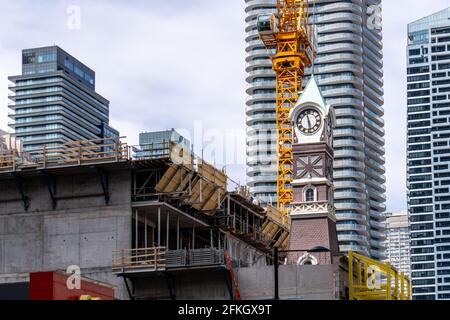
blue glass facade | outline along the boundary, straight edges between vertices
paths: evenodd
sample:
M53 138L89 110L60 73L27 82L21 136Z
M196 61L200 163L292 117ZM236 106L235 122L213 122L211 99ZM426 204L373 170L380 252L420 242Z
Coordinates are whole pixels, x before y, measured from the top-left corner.
M187 151L191 150L190 141L182 136L176 131L172 129L172 130L153 132L145 132L140 134L139 137L140 150L136 151L136 158L154 157L161 156L165 155L168 151L168 143L173 143L179 145L183 150Z
M53 147L68 141L85 140L118 137L119 133L109 126L109 101L95 92L95 72L57 46L22 50L22 75L10 77L9 80L15 84L9 88L15 94L9 98L13 101L9 106L13 111L9 116L15 121L9 125L15 130L15 135L23 141L24 151L33 154L44 146Z

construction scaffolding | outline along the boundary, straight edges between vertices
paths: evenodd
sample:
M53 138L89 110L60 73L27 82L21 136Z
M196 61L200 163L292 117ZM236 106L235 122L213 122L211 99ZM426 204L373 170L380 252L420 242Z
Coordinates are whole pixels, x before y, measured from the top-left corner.
M228 191L228 178L225 173L185 150L178 144L169 142L147 145L133 150L138 159L133 162L136 169L134 173L133 202L155 201L164 202L180 208L209 225L221 228L246 242L250 242L259 249L270 251L269 249L275 245L283 248L287 246L287 240L289 232L289 225L285 223L280 211L272 207L265 209L258 205L237 186L235 191Z
M16 172L26 170L42 170L52 168L87 165L111 162L126 161L129 159L129 149L126 143L122 142L124 138L106 138L104 139L98 139L78 141L71 141L52 147L43 147L35 152L32 156L24 152L20 152L15 149L6 150L0 153L0 173L5 172Z
M32 196L27 187L30 180L37 178L44 182L54 210L64 201L81 197L104 197L106 207L111 203L114 182L113 178L121 171L130 185L130 199L122 199L125 205L130 205L131 214L130 231L132 240L130 246L115 248L112 254L112 272L132 282L138 278L149 278L172 274L186 274L186 278L196 271L217 277L217 271L226 275L228 290L232 299L239 299L239 294L233 268L263 266L271 263L273 246L286 246L290 227L283 222L282 213L274 208L266 210L238 186L230 191L229 180L225 172L214 167L177 142L167 141L131 147L122 139L104 139L68 142L51 148L43 147L31 156L14 150L6 150L0 154L0 175L14 182L24 206L25 212L34 207L36 198ZM83 194L61 193L61 176L87 172L97 178L101 189L96 186L96 191ZM130 297L137 298L131 291Z

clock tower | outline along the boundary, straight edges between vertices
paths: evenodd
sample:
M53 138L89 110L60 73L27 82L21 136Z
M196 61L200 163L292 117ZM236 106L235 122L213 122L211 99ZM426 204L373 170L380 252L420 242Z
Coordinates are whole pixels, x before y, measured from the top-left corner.
M294 108L291 110L290 117L293 127L293 151L294 165L292 186L294 199L292 204L291 219L291 230L289 244L289 250L297 251L289 254L289 260L301 264L332 264L334 256L339 253L336 228L336 221L333 195L334 191L333 180L333 129L335 121L334 110L325 101L313 76L312 77Z

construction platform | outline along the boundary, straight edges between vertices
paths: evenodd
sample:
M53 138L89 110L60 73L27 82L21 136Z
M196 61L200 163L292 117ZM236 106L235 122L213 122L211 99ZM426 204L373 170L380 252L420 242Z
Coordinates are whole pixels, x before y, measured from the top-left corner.
M290 225L284 222L279 211L273 208L263 209L238 186L230 190L229 180L226 174L175 143L167 142L141 146L128 146L122 139L69 142L55 148L44 148L32 156L12 150L0 153L0 188L5 191L0 194L0 283L25 282L29 272L63 270L71 265L79 265L86 276L117 285L116 296L121 299L142 299L150 295L139 295L135 288L142 288L141 284L151 278L164 279L170 274L177 274L181 280L185 274L210 273L209 278L217 282L208 286L220 288L219 298L237 298L235 268L269 265L273 256L273 247L286 248ZM176 297L175 293L169 295L152 295L153 298Z
M293 264L283 255L279 256L279 280L274 279L274 247L282 252L287 250L290 224L275 207L263 208L248 195L245 189L237 187L231 190L229 180L225 173L185 150L175 143L167 142L135 147L129 146L121 139L71 142L57 148L44 149L34 156L14 151L3 151L0 155L0 267L0 286L27 283L31 272L63 270L70 266L79 266L83 276L113 285L117 299L274 299L277 286L280 299L305 299L406 300L410 298L410 280L390 266L355 254L340 257L331 265L315 266Z

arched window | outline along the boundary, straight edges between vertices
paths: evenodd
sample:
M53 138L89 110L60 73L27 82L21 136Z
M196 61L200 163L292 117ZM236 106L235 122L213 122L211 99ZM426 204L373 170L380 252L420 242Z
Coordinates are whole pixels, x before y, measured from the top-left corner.
M315 200L315 192L313 188L308 188L305 192L305 201L308 202L314 202Z
M318 260L313 256L308 253L305 253L303 256L298 259L297 264L298 265L318 265Z

